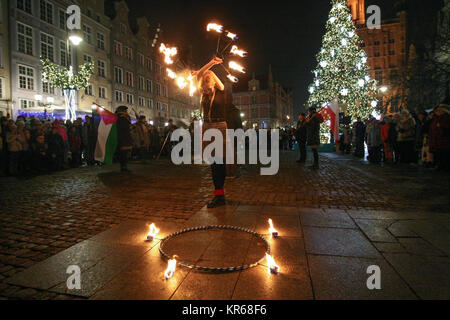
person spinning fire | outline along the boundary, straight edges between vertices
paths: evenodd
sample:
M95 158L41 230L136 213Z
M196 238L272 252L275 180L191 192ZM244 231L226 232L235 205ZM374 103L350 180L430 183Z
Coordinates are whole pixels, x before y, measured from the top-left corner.
M203 132L211 128L219 129L223 133L224 141L223 150L225 150L225 134L227 127L227 121L231 108L231 100L227 96L225 86L215 73L210 70L213 66L223 63L222 59L215 57L198 71L191 72L193 76L197 76L199 89L201 96L201 110L203 117ZM214 186L214 198L208 203L207 208L214 208L226 204L224 191L224 187L226 172L225 156L224 154L222 163L216 163L214 160L211 165L212 175Z

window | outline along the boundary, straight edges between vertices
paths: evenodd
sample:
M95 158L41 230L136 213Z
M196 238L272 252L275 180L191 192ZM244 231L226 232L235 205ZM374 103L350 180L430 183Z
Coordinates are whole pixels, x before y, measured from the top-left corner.
M33 29L30 27L20 23L17 23L18 37L18 51L29 55L33 55Z
M151 93L153 92L153 89L152 80L148 80L146 81L147 85L147 91Z
M376 40L375 42L374 40L374 45L377 46L381 45L380 44L380 41Z
M44 0L40 0L40 16L41 20L42 20L49 23L49 24L53 24L53 5L50 3Z
M121 33L125 34L127 29L125 25L126 24L120 23L120 29Z
M162 87L163 91L163 96L167 97L168 95L167 85L166 87L165 85Z
M19 75L19 88L22 89L30 90L34 90L34 70L33 68L22 65L18 65Z
M117 67L115 67L114 70L114 78L116 83L123 84L123 70L121 68Z
M168 111L168 105L166 104L162 104L161 110L164 111Z
M153 100L152 99L148 99L147 101L149 109L153 109Z
M92 32L90 27L86 25L83 25L83 33L84 39L88 44L92 44Z
M161 86L158 82L156 85L156 93L159 97L161 94Z
M59 10L59 25L60 29L65 30L67 30L67 22L69 15L63 10Z
M362 48L366 46L364 42L363 41L360 45L361 49Z
M143 55L139 53L138 54L138 59L139 63L141 66L145 66L145 60L144 55Z
M87 15L88 17L92 17L92 11L89 7L87 10Z
M161 110L161 102L157 101L156 109L159 110Z
M115 97L117 102L122 102L123 100L123 92L121 91L116 90L115 93Z
M125 55L127 59L132 60L133 60L133 52L132 48L128 47L125 47Z
M114 41L114 50L116 55L118 56L122 56L122 44L119 42L118 41Z
M17 0L17 8L30 14L32 14L31 7L31 0Z
M252 96L252 103L254 104L258 103L256 101L256 96Z
M146 65L147 69L151 70L152 68L152 60L150 58L146 58Z
M5 93L4 86L4 78L2 77L0 77L0 99L3 99L4 97L4 91Z
M84 63L92 62L92 56L85 54L84 53L83 58Z
M395 39L389 39L389 43L395 43Z
M155 70L157 73L161 73L161 68L160 64L156 63L155 64Z
M89 96L93 96L93 87L92 85L88 85L85 89L85 94Z
M101 60L98 60L98 74L100 77L104 77L105 79L106 75L106 65L105 61Z
M131 94L127 93L126 96L126 102L129 104L133 104L134 102L133 103L134 99L134 96Z
M54 61L54 47L53 43L54 43L53 37L41 32L41 38L40 36L41 44L41 56L45 58L47 58L51 61Z
M380 52L376 51L374 54L375 57L379 57L380 56Z
M42 81L42 90L43 92L49 94L53 94L54 96L55 92L55 89L50 82L44 81Z
M375 74L375 78L377 82L382 83L383 81L383 72L381 71L376 71Z
M389 55L395 55L395 50L390 50L389 53Z
M62 66L66 66L70 65L71 56L70 55L67 55L67 49L66 42L62 41L60 41L60 63ZM70 43L69 45L69 50L71 50Z
M100 87L99 85L98 90L98 94L99 98L107 99L106 98L106 88L104 87Z
M133 74L130 72L126 71L126 82L127 86L132 87L133 87Z
M145 81L144 77L140 76L139 77L139 90L140 90L144 91L145 89Z
M20 102L21 109L33 108L35 105L35 101L31 100L21 99Z
M96 21L100 23L101 23L101 18L99 14L96 14Z
M145 107L145 99L142 97L140 97L138 98L139 102L139 106L144 107Z
M105 38L104 34L98 32L97 35L97 47L102 50L105 50Z
M254 118L258 118L258 109L256 108L252 108L251 113L251 117Z

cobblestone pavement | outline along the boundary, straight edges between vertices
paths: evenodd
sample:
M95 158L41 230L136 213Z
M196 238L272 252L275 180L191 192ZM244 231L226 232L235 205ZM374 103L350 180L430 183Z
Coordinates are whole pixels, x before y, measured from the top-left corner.
M131 174L118 173L118 165L73 169L20 181L10 177L0 179L0 298L66 299L70 297L48 292L8 285L5 280L15 274L55 254L114 226L122 222L135 219L142 220L184 222L204 206L205 202L212 196L211 176L209 166L174 166L166 158L146 164L134 163L130 165ZM449 187L449 175L413 166L389 166L371 165L352 157L335 154L321 154L321 168L317 171L296 163L297 152L282 152L280 156L280 172L274 176L260 176L258 166L242 166L239 178L227 179L226 186L227 199L241 205L283 206L317 208L324 212L335 210L351 213L360 210L379 212L416 212L441 215L450 212ZM414 244L409 242L402 247Z

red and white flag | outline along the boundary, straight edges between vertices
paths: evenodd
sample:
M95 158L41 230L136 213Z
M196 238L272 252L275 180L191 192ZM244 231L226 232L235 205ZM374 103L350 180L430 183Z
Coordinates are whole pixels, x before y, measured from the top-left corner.
M319 110L318 112L323 118L325 122L332 132L334 137L335 143L336 144L338 143L339 139L339 105L337 100L335 99L329 104Z

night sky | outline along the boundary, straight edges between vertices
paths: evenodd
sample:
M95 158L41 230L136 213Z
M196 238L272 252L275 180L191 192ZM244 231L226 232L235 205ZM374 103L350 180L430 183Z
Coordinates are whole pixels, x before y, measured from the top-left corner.
M164 31L161 40L177 47L186 55L191 55L194 63L198 65L206 63L212 56L216 50L217 38L213 33L206 32L206 26L209 22L216 21L239 35L238 46L248 51L250 56L242 61L249 74L255 73L259 74L267 72L270 63L275 77L283 86L294 89L294 112L299 112L309 96L307 89L313 78L311 71L315 68L316 64L315 56L320 49L322 37L325 32L325 25L331 5L329 0L293 0L259 1L249 0L233 1L194 1L184 0L156 1L126 0L130 8L132 16L146 15L152 25L160 22ZM366 0L366 7L371 4L379 4L382 10L382 20L392 16L394 0Z

